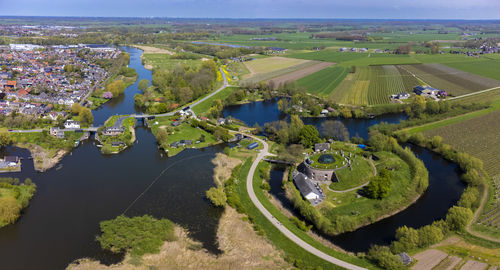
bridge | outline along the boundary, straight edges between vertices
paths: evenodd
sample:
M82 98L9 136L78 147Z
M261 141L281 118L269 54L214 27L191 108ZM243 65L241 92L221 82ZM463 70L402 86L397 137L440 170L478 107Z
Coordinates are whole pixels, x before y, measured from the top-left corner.
M278 164L290 165L294 165L296 163L281 160L277 160L273 159L263 158L263 162L264 161L271 163Z

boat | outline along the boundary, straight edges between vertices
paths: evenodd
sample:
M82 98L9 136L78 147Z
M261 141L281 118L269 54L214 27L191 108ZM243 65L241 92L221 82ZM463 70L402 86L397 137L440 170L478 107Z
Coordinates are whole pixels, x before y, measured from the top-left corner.
M78 139L77 142L76 140L74 146L75 148L79 146L80 142Z

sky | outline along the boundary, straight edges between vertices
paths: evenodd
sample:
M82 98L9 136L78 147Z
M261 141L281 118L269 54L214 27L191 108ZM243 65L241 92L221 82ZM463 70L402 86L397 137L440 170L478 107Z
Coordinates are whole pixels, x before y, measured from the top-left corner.
M500 19L500 0L340 0L199 0L0 0L0 15L25 16L75 16L98 17L163 17L186 18L325 18L406 19Z

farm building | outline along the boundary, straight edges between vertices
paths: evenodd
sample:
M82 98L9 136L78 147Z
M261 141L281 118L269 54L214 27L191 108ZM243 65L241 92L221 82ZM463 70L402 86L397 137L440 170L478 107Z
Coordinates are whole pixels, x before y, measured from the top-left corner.
M251 150L256 148L260 145L256 142L254 142L252 143L247 146L248 151L249 150Z
M407 99L410 97L410 94L405 92L406 93L400 93L395 95L391 95L391 99L396 99L400 100Z
M295 184L298 189L303 197L308 200L319 200L322 195L321 193L307 177L306 175L297 171L294 171L292 176Z

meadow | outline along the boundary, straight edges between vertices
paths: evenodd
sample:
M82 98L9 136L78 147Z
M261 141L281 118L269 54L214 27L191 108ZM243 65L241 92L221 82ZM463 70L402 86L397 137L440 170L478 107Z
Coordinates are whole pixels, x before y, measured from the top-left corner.
M200 66L203 60L199 59L172 59L170 54L149 53L144 53L142 57L146 68L151 69L155 68L156 69L170 69L174 68L177 64L181 63L196 68Z
M267 58L262 58L250 61L244 62L245 65L252 74L269 73L277 70L284 69L304 63L308 61L298 59L279 57L269 57Z

